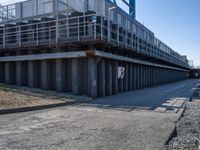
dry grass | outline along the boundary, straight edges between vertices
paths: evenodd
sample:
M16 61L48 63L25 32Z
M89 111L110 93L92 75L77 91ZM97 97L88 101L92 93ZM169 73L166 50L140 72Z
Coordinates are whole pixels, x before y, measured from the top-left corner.
M52 103L54 102L55 104L55 100L51 99L48 98L48 99L42 97L27 95L29 94L23 94L23 93L11 91L3 89L0 89L0 109L5 108L12 108L17 107L32 106L39 105Z

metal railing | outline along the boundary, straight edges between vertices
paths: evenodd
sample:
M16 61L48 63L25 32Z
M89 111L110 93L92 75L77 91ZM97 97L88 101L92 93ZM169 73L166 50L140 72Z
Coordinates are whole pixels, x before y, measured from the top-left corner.
M139 38L136 33L129 31L118 25L111 22L111 26L108 26L108 20L105 20L103 16L100 16L96 14L91 14L89 15L85 15L70 17L69 16L61 19L50 18L46 17L43 21L35 21L35 23L28 22L19 22L14 25L10 24L0 28L0 49L17 48L23 47L38 46L42 45L51 47L55 45L62 44L72 43L97 41L101 42L105 42L111 44L116 47L124 48L142 53L162 60L182 66L186 68L188 64L183 61L177 53L174 53L177 55L169 55L173 53L166 52L161 50L159 46L152 43ZM108 33L110 30L110 38Z

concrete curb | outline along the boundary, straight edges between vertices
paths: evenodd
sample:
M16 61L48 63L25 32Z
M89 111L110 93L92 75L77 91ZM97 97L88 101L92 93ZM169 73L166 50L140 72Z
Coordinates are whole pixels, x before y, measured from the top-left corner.
M71 105L79 102L71 101L73 102L64 102L53 104L42 105L34 106L25 107L15 108L4 109L0 109L0 115L6 114L17 113L26 112L40 110L52 108L64 106L69 105Z

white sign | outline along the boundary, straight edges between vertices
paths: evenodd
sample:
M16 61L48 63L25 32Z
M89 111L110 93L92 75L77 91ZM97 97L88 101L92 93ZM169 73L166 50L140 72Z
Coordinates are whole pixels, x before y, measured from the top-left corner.
M118 79L123 79L125 75L125 67L118 67Z
M97 17L96 16L92 16L92 23L96 23L97 21Z

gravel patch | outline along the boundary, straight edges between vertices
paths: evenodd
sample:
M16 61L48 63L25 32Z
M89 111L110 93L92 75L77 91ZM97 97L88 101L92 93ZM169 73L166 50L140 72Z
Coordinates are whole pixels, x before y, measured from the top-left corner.
M170 141L166 147L167 150L200 150L200 100L193 100L192 102L188 102L186 106L186 109L184 113L182 118L177 122L176 129L176 136Z

